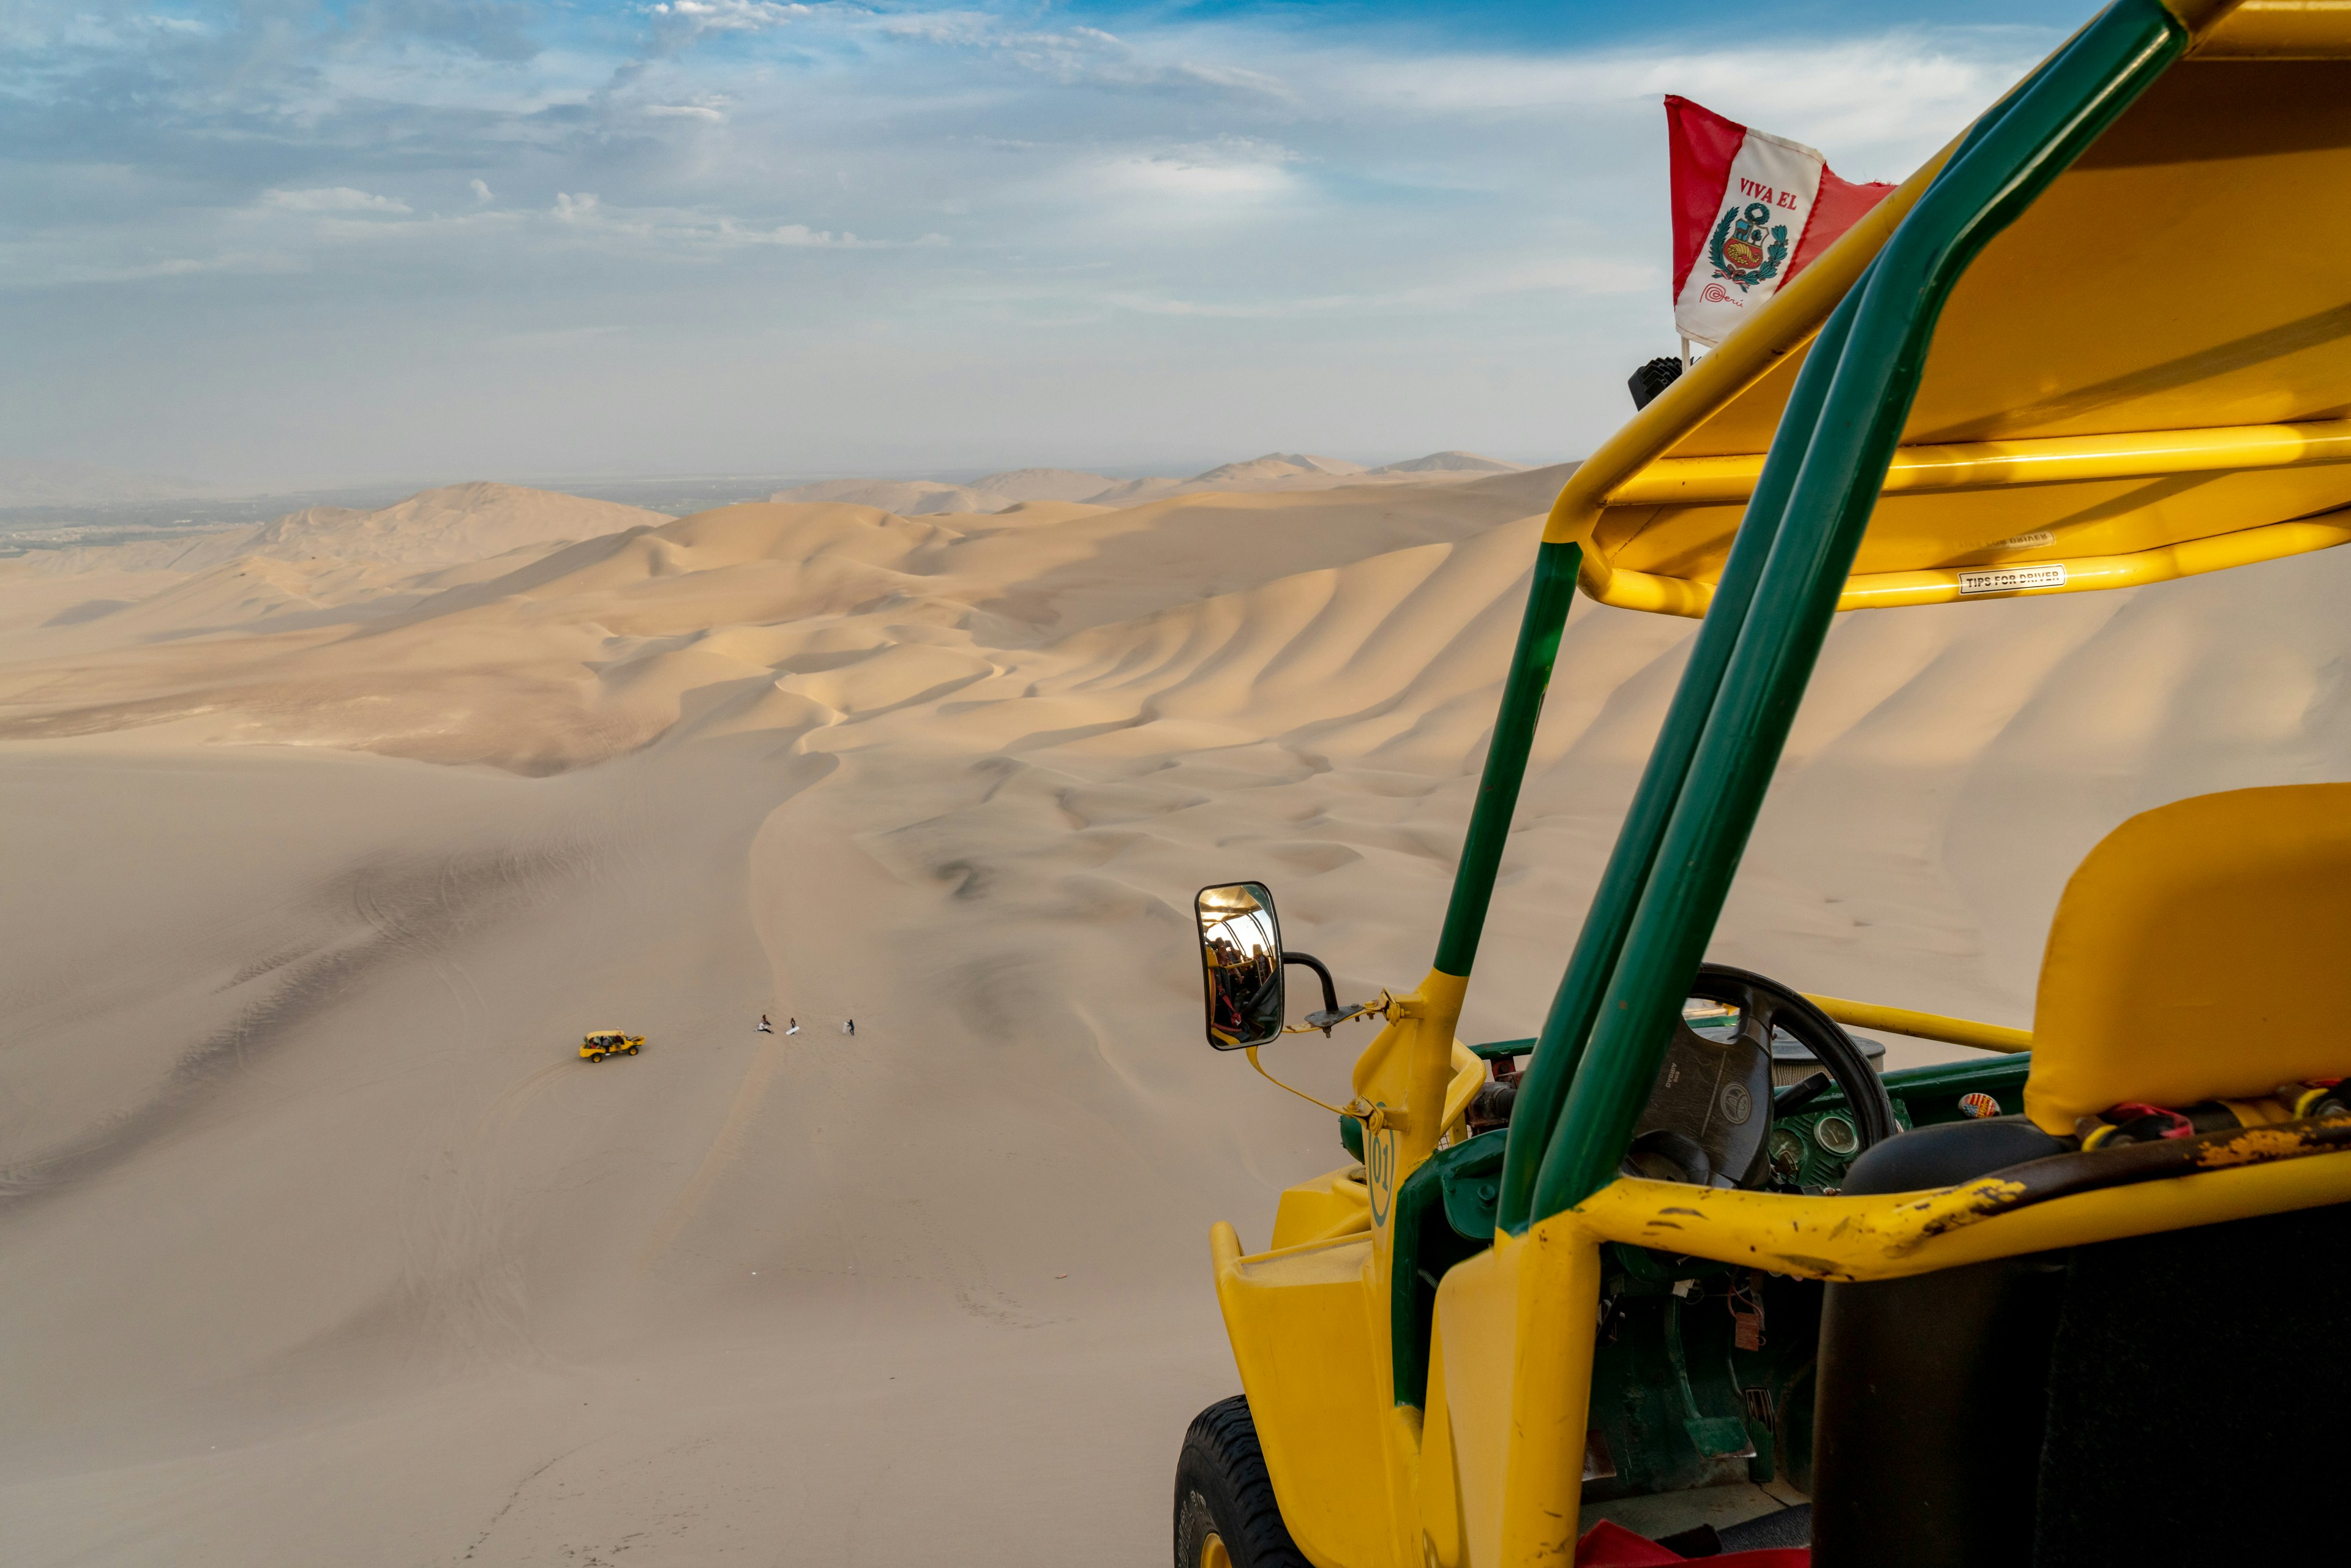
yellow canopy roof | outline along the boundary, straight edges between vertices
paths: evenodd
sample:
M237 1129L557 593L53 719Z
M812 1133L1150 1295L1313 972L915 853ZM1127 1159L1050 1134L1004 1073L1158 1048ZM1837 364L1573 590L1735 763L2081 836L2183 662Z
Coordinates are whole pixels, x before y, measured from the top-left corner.
M1941 318L1921 386L1839 608L1853 609L2127 586L2351 543L2351 6L2251 0L2199 26L2197 44L1973 263ZM1808 345L1943 162L1939 154L1582 465L1559 497L1545 538L1584 544L1582 587L1600 601L1650 612L1703 615Z

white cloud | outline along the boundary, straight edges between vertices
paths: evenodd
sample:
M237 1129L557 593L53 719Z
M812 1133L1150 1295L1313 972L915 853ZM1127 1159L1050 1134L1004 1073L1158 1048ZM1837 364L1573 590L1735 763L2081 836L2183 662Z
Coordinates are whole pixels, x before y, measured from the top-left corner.
M655 118L694 119L712 122L722 122L726 117L723 110L707 103L687 104L648 104L644 108L643 113Z
M1080 25L1052 33L1008 27L997 17L979 12L952 11L880 16L867 25L889 37L917 40L943 47L987 50L1020 68L1052 78L1065 85L1209 92L1217 95L1288 99L1291 91L1281 78L1248 67L1165 57L1165 52L1137 46L1103 29Z
M1734 119L1821 147L1834 165L1876 152L1914 163L1922 141L1937 144L2031 67L2043 41L2006 28L1900 35L1829 44L1691 52L1621 51L1536 57L1450 55L1421 60L1364 59L1345 72L1345 95L1420 118L1532 112L1580 117L1652 102L1668 92L1687 96ZM1899 178L1910 168L1844 168L1839 171L1857 178Z
M347 186L298 190L273 189L264 193L262 205L286 211L315 213L376 212L404 215L413 210L408 204L390 197L372 194Z
M782 225L769 230L756 230L738 227L729 220L723 223L717 237L727 243L775 245L789 247L826 248L880 248L888 242L861 241L853 233L812 230L808 225L798 224Z
M486 183L478 177L469 181L469 186L477 203L487 204L495 199L494 193Z
M994 42L1005 36L996 17L977 11L923 12L877 15L873 16L869 26L886 37L913 39L946 46L977 46Z
M766 229L745 227L730 218L721 218L714 229L680 227L670 232L680 236L733 245L766 245L794 248L867 249L933 248L951 244L945 235L928 233L913 241L863 239L852 233L813 229L802 224L787 224Z
M1570 256L1520 267L1470 273L1419 286L1381 291L1236 300L1210 300L1129 293L1104 295L1104 304L1138 314L1243 319L1275 319L1339 314L1378 315L1456 311L1510 297L1553 293L1614 295L1662 290L1666 275L1663 267L1602 257Z
M1300 154L1278 142L1230 135L1208 143L1180 144L1158 152L1140 153L1108 161L1096 168L1095 179L1112 192L1210 200L1271 196L1290 191L1296 183L1288 166L1303 162Z
M1106 180L1112 186L1150 193L1205 197L1223 197L1269 194L1287 189L1290 183L1287 172L1271 165L1236 165L1206 163L1176 156L1122 159L1105 166Z
M684 23L695 32L732 31L755 32L783 26L816 15L817 7L809 5L780 3L776 0L664 0L647 8L652 16Z
M304 259L277 252L236 251L200 257L178 256L146 262L111 263L68 263L44 270L18 267L0 268L0 287L21 287L61 284L110 284L133 283L214 275L266 275L308 271Z
M559 193L549 216L574 230L600 235L637 245L688 254L760 246L845 250L875 250L938 247L951 243L943 234L928 233L913 241L863 238L847 230L819 229L799 222L764 226L744 223L732 215L695 209L617 207L606 204L593 193Z

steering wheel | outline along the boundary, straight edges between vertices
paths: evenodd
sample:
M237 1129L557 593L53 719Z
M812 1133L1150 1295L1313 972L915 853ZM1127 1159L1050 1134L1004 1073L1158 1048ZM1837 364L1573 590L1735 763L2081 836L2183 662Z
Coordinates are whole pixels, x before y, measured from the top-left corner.
M1725 965L1703 964L1688 987L1688 997L1736 1009L1736 1029L1726 1039L1702 1034L1679 1019L1622 1168L1628 1175L1722 1187L1761 1188L1771 1177L1767 1153L1774 1104L1771 1043L1775 1031L1782 1031L1810 1050L1844 1094L1857 1126L1857 1154L1895 1133L1896 1124L1889 1095L1858 1047L1836 1023L1799 993L1768 977Z

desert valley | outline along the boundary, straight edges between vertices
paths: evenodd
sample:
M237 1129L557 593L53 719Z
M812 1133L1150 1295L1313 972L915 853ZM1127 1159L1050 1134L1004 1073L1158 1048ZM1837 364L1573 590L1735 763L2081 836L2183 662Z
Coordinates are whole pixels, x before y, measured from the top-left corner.
M9 1040L0 1057L0 1339L10 1375L0 1527L12 1563L1163 1563L1169 1464L1192 1412L1238 1385L1208 1281L1207 1227L1228 1218L1257 1246L1278 1187L1346 1161L1330 1120L1203 1046L1188 900L1203 883L1256 876L1278 892L1288 935L1364 994L1426 969L1545 512L1566 471L1454 459L1383 470L1278 457L1154 489L1034 470L984 486L847 481L684 517L488 483L157 544L29 552L0 567L0 763ZM2140 591L1840 620L1715 953L1818 990L2025 1023L2048 911L2083 851L2127 814L2184 795L2351 768L2351 692L2337 632L2351 555L2335 553ZM1540 1019L1696 624L1575 607L1462 1030L1471 1040L1530 1034ZM1361 1038L1280 1045L1274 1064L1333 1093ZM583 1030L644 1034L639 1059L578 1061ZM1896 1064L1953 1051L1896 1042Z

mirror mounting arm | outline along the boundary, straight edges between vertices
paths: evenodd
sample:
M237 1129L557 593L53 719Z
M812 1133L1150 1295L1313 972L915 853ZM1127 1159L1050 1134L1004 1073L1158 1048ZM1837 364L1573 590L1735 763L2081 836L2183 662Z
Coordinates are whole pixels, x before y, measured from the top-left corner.
M1280 955L1282 965L1298 965L1310 968L1320 979L1324 1003L1324 1012L1335 1014L1340 1010L1333 977L1329 968L1318 958L1303 952L1285 950Z
M1302 1032L1304 1029L1319 1029L1328 1039L1336 1024L1356 1019L1378 1018L1393 1021L1405 1015L1401 1002L1384 988L1377 998L1344 1008L1308 1014L1303 1029L1287 1029L1284 1032Z

